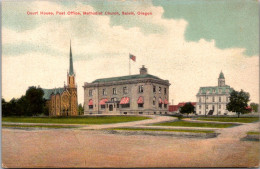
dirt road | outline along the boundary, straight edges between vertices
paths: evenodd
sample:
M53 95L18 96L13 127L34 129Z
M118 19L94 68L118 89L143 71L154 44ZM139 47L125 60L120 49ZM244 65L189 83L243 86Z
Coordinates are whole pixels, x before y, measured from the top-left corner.
M99 130L52 129L34 130L2 129L2 162L4 167L73 167L250 167L259 166L259 142L249 141L240 141L240 138L244 136L247 131L259 129L259 122L221 130L221 134L217 138L207 139L161 136L135 135L130 136L115 134L108 134Z

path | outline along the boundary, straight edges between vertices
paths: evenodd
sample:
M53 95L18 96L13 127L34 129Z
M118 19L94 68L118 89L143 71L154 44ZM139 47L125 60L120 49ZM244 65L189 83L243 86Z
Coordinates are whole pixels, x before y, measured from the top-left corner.
M107 124L97 125L90 125L85 127L79 128L82 129L101 129L112 128L125 127L129 127L140 126L147 125L155 123L160 123L170 121L176 120L177 118L169 116L162 116L151 115L147 116L152 118L151 119L136 121L120 123Z
M208 123L212 123L225 124L246 124L248 123L236 122L226 122L216 121L212 121L200 120L189 118L185 118L181 119L184 121L193 122Z
M239 126L227 128L222 128L224 129L219 130L220 136L219 134L218 139L225 139L240 140L240 139L245 137L248 134L245 134L249 131L252 131L259 130L259 125L260 123L258 122L254 123L247 123Z

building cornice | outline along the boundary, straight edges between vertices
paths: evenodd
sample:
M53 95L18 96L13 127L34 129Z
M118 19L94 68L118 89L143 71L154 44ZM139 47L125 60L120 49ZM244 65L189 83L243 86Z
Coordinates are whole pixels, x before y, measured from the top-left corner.
M153 83L169 86L171 85L168 80L161 80L150 78L145 78L141 79L125 80L119 81L105 82L89 83L85 82L83 88L86 89L84 88L97 87L105 87L119 85L133 84L144 83Z

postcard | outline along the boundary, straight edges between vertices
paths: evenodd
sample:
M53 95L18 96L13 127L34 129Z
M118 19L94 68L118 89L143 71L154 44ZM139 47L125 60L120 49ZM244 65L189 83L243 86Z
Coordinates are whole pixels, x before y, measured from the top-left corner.
M43 1L35 0L26 1L4 0L2 4L2 132L2 168L9 168L124 168L175 167L259 167L259 33L258 2L254 0L127 0L47 0Z

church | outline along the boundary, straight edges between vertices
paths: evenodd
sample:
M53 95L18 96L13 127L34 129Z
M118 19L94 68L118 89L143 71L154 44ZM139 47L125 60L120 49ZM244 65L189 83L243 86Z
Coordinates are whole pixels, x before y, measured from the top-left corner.
M73 62L71 44L70 42L70 49L69 72L67 72L67 85L64 84L64 87L49 89L43 89L44 93L44 94L43 98L46 100L46 104L48 108L49 112L49 116L76 116L78 115L77 106L78 108L77 99L77 86L75 82L75 76L76 76L73 69Z

